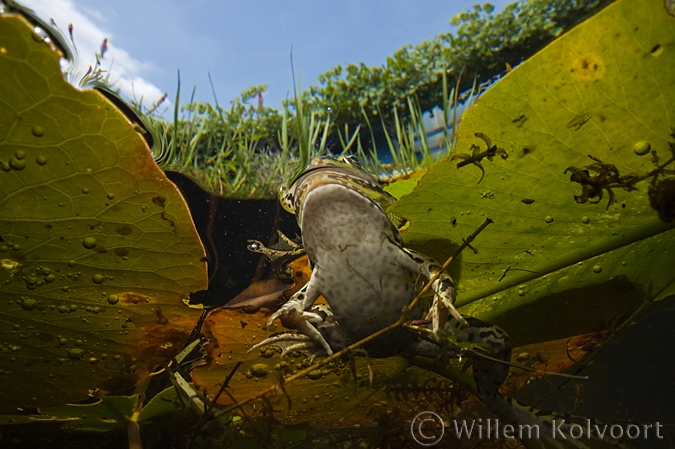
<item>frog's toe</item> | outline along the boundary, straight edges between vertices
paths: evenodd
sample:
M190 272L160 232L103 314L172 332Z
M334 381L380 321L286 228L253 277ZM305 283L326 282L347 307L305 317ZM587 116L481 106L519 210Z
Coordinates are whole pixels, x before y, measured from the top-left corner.
M277 319L281 319L283 327L296 329L297 327L293 325L294 322L302 319L303 311L299 302L291 300L285 304L270 317L265 326L265 330L272 326L273 322Z

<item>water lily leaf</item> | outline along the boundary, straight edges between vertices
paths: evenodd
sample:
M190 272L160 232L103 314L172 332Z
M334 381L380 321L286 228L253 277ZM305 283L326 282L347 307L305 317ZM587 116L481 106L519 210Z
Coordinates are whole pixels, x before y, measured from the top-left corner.
M135 385L157 363L175 355L198 319L199 312L184 305L189 293L206 287L206 272L203 249L181 194L157 167L144 140L120 111L96 91L79 91L66 82L59 68L59 53L33 31L34 27L18 15L2 14L0 22L0 210L0 411L10 411L20 407L45 407L84 398L90 393L103 393Z
M643 298L659 299L675 292L675 233L672 223L665 223L651 206L649 191L653 181L673 178L674 163L667 164L675 150L675 19L660 2L619 0L560 38L512 71L481 97L462 117L454 153L431 168L415 190L389 209L410 220L410 227L404 237L408 245L443 249L434 255L443 260L488 217L495 221L473 243L478 252L465 251L450 269L459 286L458 302L463 312L501 325L514 336L517 345L587 332L634 309ZM481 182L482 171L471 163L475 155L486 172ZM527 304L540 305L535 313L524 308Z
M264 417L269 403L273 407L276 417L286 424L309 423L314 426L355 425L375 424L380 417L396 411L407 413L411 410L443 408L444 401L450 401L455 388L445 379L412 366L404 359L397 357L385 359L368 359L359 356L355 360L355 378L348 361L335 362L312 372L307 376L284 386L289 398L281 396L262 398L243 407L246 415L252 418ZM261 329L271 312L260 311L252 315L236 309L220 309L211 313L205 320L202 332L209 342L205 347L207 363L192 370L192 378L199 391L205 391L212 400L238 363L242 362L228 383L227 393L220 394L218 404L228 405L256 394L278 382L282 375L288 375L310 365L305 356L291 354L282 359L279 350L267 347L246 352L255 344L270 336L272 332L285 330L279 325L268 331Z

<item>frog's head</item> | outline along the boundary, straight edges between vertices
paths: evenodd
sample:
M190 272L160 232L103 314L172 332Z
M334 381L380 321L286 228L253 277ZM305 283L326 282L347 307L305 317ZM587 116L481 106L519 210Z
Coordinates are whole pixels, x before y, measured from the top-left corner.
M307 193L317 186L332 183L339 184L358 192L380 205L384 210L393 203L394 198L383 190L379 182L362 168L358 159L354 156L346 156L339 160L329 157L314 158L301 174L288 187L282 186L279 192L279 197L283 208L291 213L299 213Z

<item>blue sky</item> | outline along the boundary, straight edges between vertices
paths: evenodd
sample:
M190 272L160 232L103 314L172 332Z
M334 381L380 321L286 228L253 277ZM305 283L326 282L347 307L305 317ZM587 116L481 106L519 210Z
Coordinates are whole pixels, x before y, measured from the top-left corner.
M452 29L447 21L455 14L470 8L477 1L457 0L344 0L329 2L318 0L250 0L246 1L206 0L181 1L177 0L22 0L23 4L32 8L43 18L53 18L63 31L73 22L75 40L80 57L80 71L94 63L94 55L104 38L108 38L109 47L104 66L110 70L111 78L127 96L143 97L145 106L150 105L167 91L172 102L175 97L178 69L182 78L181 105L188 99L195 85L197 100L214 101L207 74L212 77L219 104L226 105L242 91L251 85L266 84L270 87L264 99L266 105L278 107L283 99L292 94L293 83L289 57L292 46L295 69L304 88L315 83L318 75L340 64L364 62L369 65L382 65L387 57L406 44L415 44ZM498 12L510 1L492 1Z

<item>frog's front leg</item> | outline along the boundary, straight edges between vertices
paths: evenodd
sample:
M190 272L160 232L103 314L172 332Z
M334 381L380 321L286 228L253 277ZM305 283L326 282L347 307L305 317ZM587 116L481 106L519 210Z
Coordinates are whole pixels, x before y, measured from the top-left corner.
M326 351L327 355L332 355L334 352L316 327L324 321L323 316L309 310L320 295L317 284L316 276L312 276L309 282L291 297L291 299L269 318L265 328L269 328L276 319L279 318L283 326L290 329L295 329L312 340L317 343Z
M469 324L463 316L458 312L454 306L456 295L454 283L451 277L444 272L443 271L432 285L434 293L434 300L426 318L432 321L432 327L434 336L438 337L438 332L446 322L448 313L458 322L465 327L469 327ZM404 255L399 263L409 271L423 275L428 279L432 279L442 268L435 260L416 251L406 248L401 248Z

